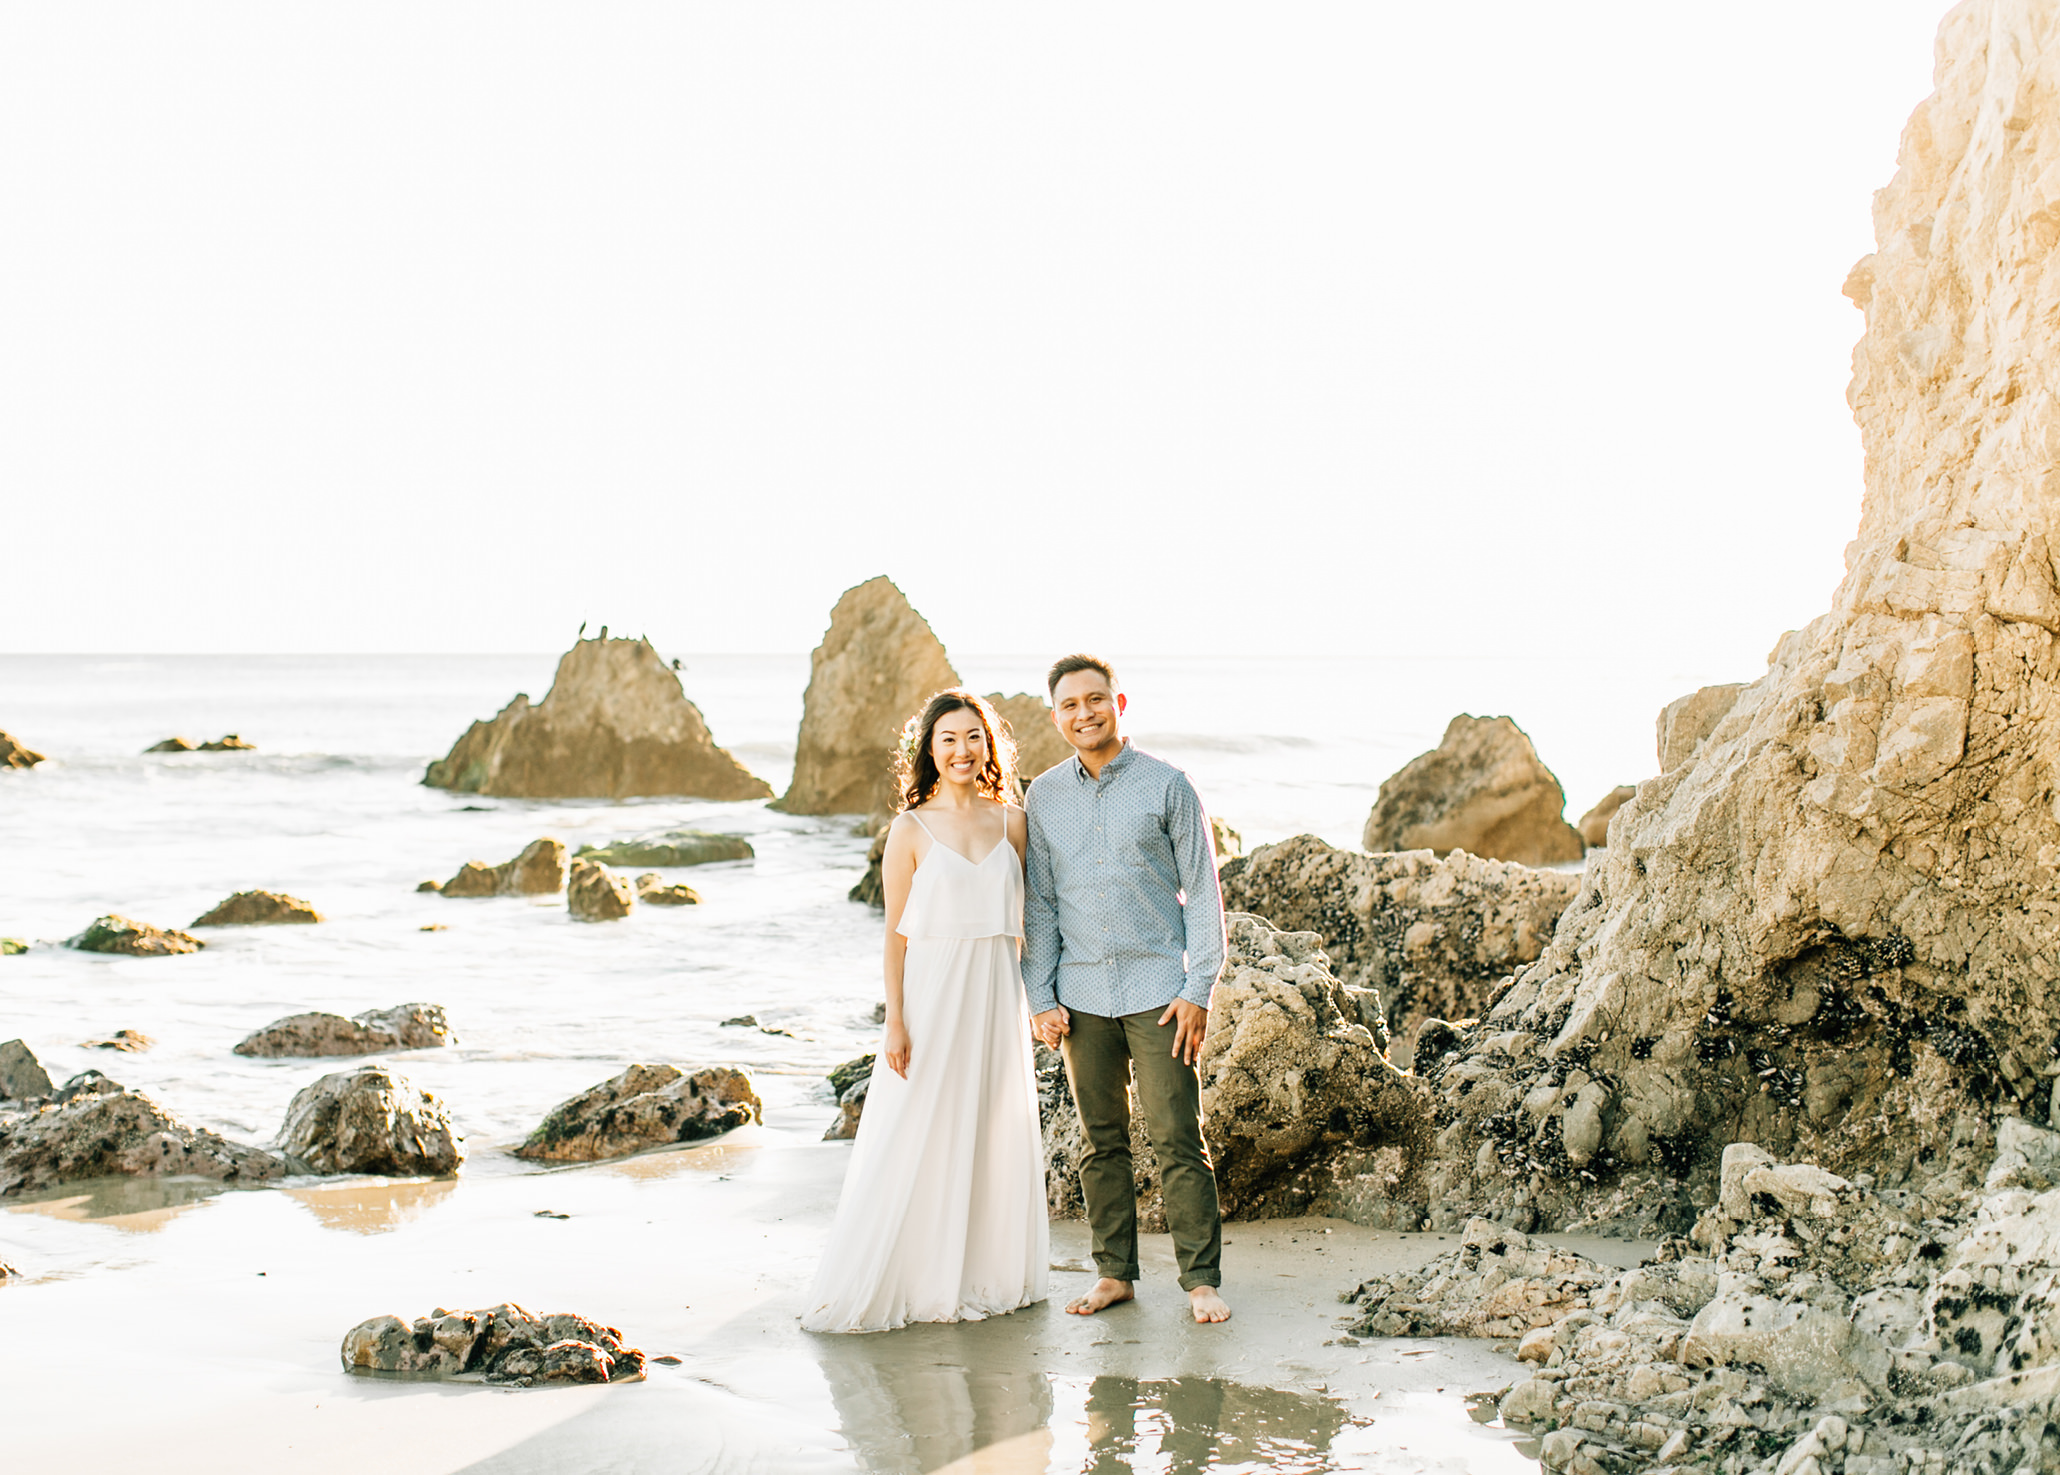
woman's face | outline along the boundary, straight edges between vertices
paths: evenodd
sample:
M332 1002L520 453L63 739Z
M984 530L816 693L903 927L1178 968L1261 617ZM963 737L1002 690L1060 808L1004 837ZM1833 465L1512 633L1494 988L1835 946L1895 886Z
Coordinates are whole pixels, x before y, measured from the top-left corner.
M969 786L976 784L987 763L988 753L985 730L977 712L962 708L946 714L939 719L932 731L931 753L944 782Z

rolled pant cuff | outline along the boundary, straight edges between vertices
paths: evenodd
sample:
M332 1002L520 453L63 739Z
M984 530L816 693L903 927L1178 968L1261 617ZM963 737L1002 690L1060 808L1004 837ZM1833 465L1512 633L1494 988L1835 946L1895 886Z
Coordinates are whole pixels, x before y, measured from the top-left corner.
M1135 1262L1127 1265L1105 1263L1097 1260L1096 1266L1098 1275L1105 1278L1134 1283L1141 1279L1141 1269Z
M1220 1274L1212 1272L1195 1272L1179 1276L1178 1284L1183 1291L1191 1291L1199 1287L1221 1288Z

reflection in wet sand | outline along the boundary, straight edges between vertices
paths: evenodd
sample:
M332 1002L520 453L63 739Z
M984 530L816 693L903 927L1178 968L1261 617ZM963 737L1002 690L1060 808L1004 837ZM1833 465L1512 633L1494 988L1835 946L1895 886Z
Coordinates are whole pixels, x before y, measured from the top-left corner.
M1349 1421L1343 1408L1333 1401L1206 1377L1181 1377L1153 1380L1098 1375L1084 1387L1085 1452L1082 1463L1059 1466L1097 1475L1148 1469L1174 1475L1201 1475L1205 1472L1258 1469L1289 1475L1310 1475L1339 1468L1329 1454L1334 1439Z
M837 1410L841 1431L859 1460L859 1468L875 1475L926 1475L986 1449L1044 1431L1053 1416L1052 1388L1046 1374L1030 1369L977 1369L953 1363L907 1360L883 1355L878 1337L819 1338L821 1365Z
M706 1144L681 1148L665 1148L614 1160L600 1165L606 1171L640 1179L666 1178L682 1172L729 1173L764 1146L764 1129L747 1126Z
M187 1211L212 1198L233 1190L216 1180L184 1177L139 1178L114 1177L68 1183L38 1199L9 1205L10 1210L77 1222L96 1222L131 1232L154 1233Z
M306 1206L324 1228L360 1234L376 1234L391 1231L420 1217L445 1199L457 1186L456 1179L390 1180L377 1179L345 1184L303 1187L284 1190L286 1196Z
M873 1337L824 1337L816 1349L838 1413L840 1429L863 1470L875 1475L1030 1475L1048 1470L1104 1475L1146 1470L1174 1475L1253 1470L1310 1475L1342 1468L1330 1453L1336 1436L1352 1421L1336 1401L1205 1377L1136 1378L1126 1376L1058 1377L1030 1368L1006 1370L904 1356L905 1346Z

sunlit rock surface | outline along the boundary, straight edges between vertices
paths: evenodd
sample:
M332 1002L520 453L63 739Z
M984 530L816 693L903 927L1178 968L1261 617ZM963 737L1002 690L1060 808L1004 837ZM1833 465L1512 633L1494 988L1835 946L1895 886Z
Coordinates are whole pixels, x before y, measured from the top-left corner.
M580 640L560 659L550 692L534 706L520 693L493 719L474 722L445 758L431 764L423 780L427 785L480 794L530 798L616 798L671 795L734 801L769 797L772 790L715 743L697 706L685 696L679 677L644 639L609 639L605 627L597 638Z
M1733 1140L1917 1193L1965 1186L1973 1154L1993 1151L1998 1112L2043 1127L2051 1120L2060 975L2060 588L2056 588L2060 366L2060 212L2060 13L2053 4L1985 0L1956 7L1940 29L1935 91L1905 128L1897 174L1873 202L1877 250L1855 267L1845 289L1866 315L1849 395L1866 454L1860 524L1829 612L1776 644L1767 673L1743 689L1688 757L1637 788L1546 951L1432 1078L1440 1093L1442 1149L1431 1183L1434 1212L1484 1211L1519 1226L1580 1221L1679 1229L1714 1188L1723 1147Z
M1427 851L1367 855L1333 847L1313 836L1299 836L1223 862L1220 872L1226 906L1265 917L1280 928L1317 933L1339 979L1351 989L1377 992L1377 1005L1404 1061L1425 1019L1469 1020L1481 1013L1514 972L1538 958L1580 885L1577 875L1481 859L1461 851L1440 860Z
M1565 796L1558 780L1539 758L1528 736L1508 717L1478 718L1463 714L1451 720L1438 748L1415 759L1384 782L1361 838L1366 850L1377 852L1429 849L1442 856L1459 849L1486 858L1538 866L1580 860L1585 848L1580 836L1564 819Z

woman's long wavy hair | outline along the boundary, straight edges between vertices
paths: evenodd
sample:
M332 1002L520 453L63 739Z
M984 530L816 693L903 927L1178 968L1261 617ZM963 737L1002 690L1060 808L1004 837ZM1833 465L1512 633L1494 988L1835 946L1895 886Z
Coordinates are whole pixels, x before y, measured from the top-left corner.
M989 701L964 689L950 688L936 692L903 729L895 761L895 773L901 810L917 809L935 795L943 780L933 752L934 731L939 720L953 711L972 710L984 728L988 758L976 781L979 794L1001 804L1009 803L1014 789L1016 754L1012 737Z

